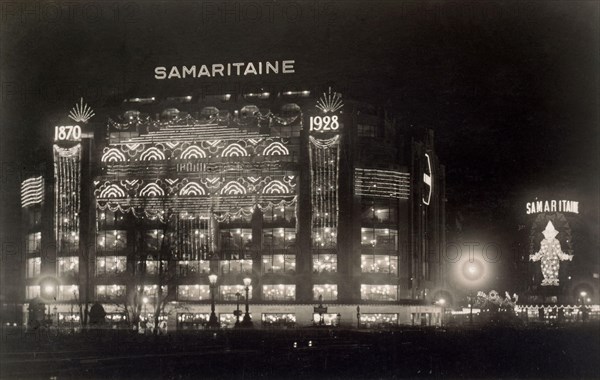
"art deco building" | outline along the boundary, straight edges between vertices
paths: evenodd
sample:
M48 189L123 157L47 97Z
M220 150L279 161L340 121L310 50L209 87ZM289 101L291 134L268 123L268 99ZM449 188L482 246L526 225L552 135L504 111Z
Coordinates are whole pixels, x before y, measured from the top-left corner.
M103 304L109 323L117 325L141 314L142 320L158 309L171 328L201 328L209 318L211 291L208 274L216 274L216 311L224 327L234 324L236 301L245 299L244 277L252 279L249 288L250 313L256 326L283 325L309 325L316 321L351 326L367 327L385 324L439 324L439 308L432 305L433 294L442 284L444 268L440 259L445 242L444 170L435 153L432 133L424 129L404 128L384 109L345 99L332 90L276 91L203 97L137 98L93 112L81 102L71 113L71 119L58 120L54 135L52 171L23 181L22 188L26 250L25 303L38 298L56 307L56 320L60 323L77 322L83 315L78 307L97 302ZM320 302L328 310L320 317L312 314Z

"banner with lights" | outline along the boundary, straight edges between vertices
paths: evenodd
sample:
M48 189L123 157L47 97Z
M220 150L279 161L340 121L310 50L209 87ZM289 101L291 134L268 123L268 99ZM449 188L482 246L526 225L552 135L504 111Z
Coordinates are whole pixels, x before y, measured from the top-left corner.
M54 223L56 243L59 251L70 249L74 250L78 247L79 231L79 221L81 178L81 162L82 150L81 143L69 148L64 148L55 144L53 147L54 165L54 176L55 186L54 190L55 200L55 225Z

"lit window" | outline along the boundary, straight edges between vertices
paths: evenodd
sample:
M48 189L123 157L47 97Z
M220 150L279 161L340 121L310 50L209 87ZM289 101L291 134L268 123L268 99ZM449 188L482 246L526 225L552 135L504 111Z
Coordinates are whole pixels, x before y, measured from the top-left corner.
M219 263L220 272L223 274L227 274L229 273L234 274L238 274L242 273L247 274L252 272L252 267L253 263L252 260L220 260Z
M127 244L126 234L126 230L106 230L102 231L99 231L97 235L97 245L98 251L102 252L106 252L117 251L125 249Z
M337 245L337 228L333 227L324 227L322 228L314 228L312 234L313 248L335 248ZM326 219L330 215L325 215Z
M34 285L32 286L27 286L26 289L26 299L33 299L39 297L40 297L40 286L38 285Z
M58 291L57 300L66 301L73 301L78 299L79 297L79 286L75 285L61 285L58 287Z
M361 228L361 245L364 247L370 247L383 250L397 250L398 232L396 229L379 228Z
M209 285L201 285L197 284L195 285L182 285L178 286L177 290L177 294L178 300L185 301L195 301L210 300L210 289Z
M398 314L394 313L362 313L360 316L360 323L362 327L371 328L384 328L394 326L398 324Z
M296 292L296 285L277 284L275 285L263 285L263 300L289 301L294 301Z
M398 298L397 289L397 285L373 285L361 284L361 300L382 301L396 301Z
M154 298L158 296L158 285L154 284L156 285L144 285L143 288L143 295L147 297ZM164 284L161 288L163 297L166 297L168 293L168 287Z
M75 276L78 274L79 266L79 257L58 257L58 276Z
M221 298L221 300L226 301L236 301L237 299L236 293L240 293L240 300L245 300L245 286L241 285L222 285L219 287L219 291ZM252 286L249 286L249 292L248 296L251 301L252 298Z
M337 284L314 284L313 287L313 300L319 301L319 296L322 296L322 301L336 301L338 296Z
M121 298L125 296L126 286L124 285L111 285L96 285L96 293L98 300L107 301L116 299Z
M263 313L261 317L261 321L263 326L268 327L294 327L296 323L296 318L295 314L289 313Z
M29 278L38 276L41 272L41 258L33 258L27 260L27 277L30 277Z
M252 230L245 228L235 228L231 229L220 229L221 245L221 250L226 251L230 250L233 251L238 251L245 250L249 249L252 241Z
M160 260L162 261L154 260L148 260L145 262L146 266L146 274L155 275L159 274L162 269L162 273L166 273L168 270L168 264L166 260Z
M285 225L289 228L291 223L291 225L295 224L296 218L296 209L295 205L283 206L273 206L269 208L263 210L263 221L265 225L270 226L274 224Z
M337 272L337 254L313 254L313 273L333 273Z
M177 261L177 275L182 276L194 275L201 274L205 274L210 272L210 265L209 261L205 260L191 260L187 261Z
M29 253L39 253L41 248L41 232L36 232L27 235L26 246L26 252Z
M361 255L361 271L364 273L374 273L397 274L398 272L398 257L393 255Z
M295 273L296 267L296 255L288 255L281 254L277 255L262 255L262 273Z
M96 258L96 271L97 275L117 274L122 273L126 271L126 256L102 256Z
M292 248L295 247L296 241L296 230L293 228L267 228L263 230L263 238L262 242L264 250L272 250Z

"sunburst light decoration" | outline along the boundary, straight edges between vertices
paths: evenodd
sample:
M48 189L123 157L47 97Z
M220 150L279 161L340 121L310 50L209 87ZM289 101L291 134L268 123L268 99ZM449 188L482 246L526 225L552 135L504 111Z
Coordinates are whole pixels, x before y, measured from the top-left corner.
M316 107L325 113L331 112L335 112L343 107L343 102L341 99L341 94L336 92L332 92L331 88L330 86L327 93L323 93L321 97L317 102Z
M94 111L86 104L85 105L82 98L80 98L80 102L73 107L69 113L69 118L77 122L85 123L95 115Z

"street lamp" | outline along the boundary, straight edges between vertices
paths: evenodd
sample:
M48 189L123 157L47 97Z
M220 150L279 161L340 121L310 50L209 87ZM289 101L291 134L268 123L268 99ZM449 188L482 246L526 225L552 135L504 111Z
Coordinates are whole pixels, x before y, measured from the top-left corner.
M438 303L441 307L441 313L440 326L443 327L444 323L445 305L446 301L444 298L440 298L438 301Z
M250 277L245 277L243 281L245 288L246 295L245 304L245 313L243 319L240 326L249 328L253 327L253 323L250 316L249 311L249 288L251 284L252 280Z
M211 296L211 312L207 326L207 327L212 328L218 328L220 327L218 319L215 313L215 291L217 279L217 275L216 274L212 274L208 276L210 284Z

